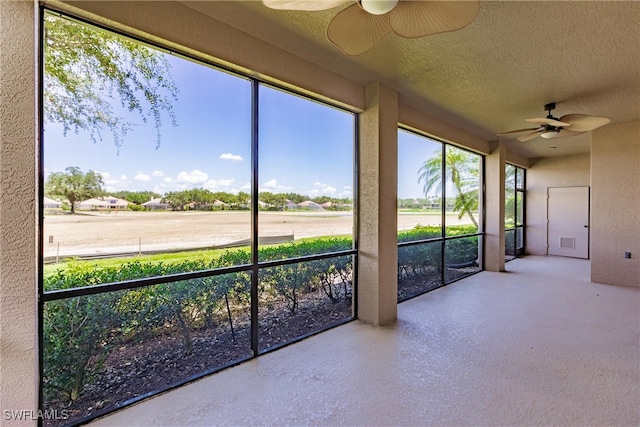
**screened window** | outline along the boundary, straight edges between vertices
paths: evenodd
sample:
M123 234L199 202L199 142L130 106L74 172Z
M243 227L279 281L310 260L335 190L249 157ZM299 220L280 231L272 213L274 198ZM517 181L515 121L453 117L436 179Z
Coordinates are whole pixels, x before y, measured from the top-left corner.
M77 423L353 319L354 212L355 114L217 67L162 50L64 16L45 12L44 21L42 178L43 184L41 243L43 261L40 290L42 331L42 410L66 410L67 420L46 420L44 424Z
M505 260L508 261L525 254L524 220L525 216L525 169L507 163L505 166Z
M481 156L459 148L400 128L398 135L398 300L402 301L476 272L482 270L482 215L479 208L482 197L482 170L483 160Z

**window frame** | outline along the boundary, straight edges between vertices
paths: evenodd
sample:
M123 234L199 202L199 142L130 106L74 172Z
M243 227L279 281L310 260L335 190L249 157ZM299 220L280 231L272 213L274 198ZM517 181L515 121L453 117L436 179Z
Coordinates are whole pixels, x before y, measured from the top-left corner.
M132 41L239 78L249 81L251 85L251 240L251 263L215 269L194 271L107 283L91 286L44 291L44 261L43 257L44 239L44 120L43 116L44 96L44 43L39 44L38 71L38 129L40 137L38 143L39 154L36 165L38 173L38 263L37 271L38 319L38 368L39 372L38 393L38 407L44 411L43 316L46 303L59 300L142 288L186 280L220 276L233 273L251 272L251 346L252 356L239 359L231 363L206 370L165 387L133 398L103 410L97 410L88 416L74 420L69 425L81 425L127 406L179 387L196 380L278 349L311 336L355 320L357 316L358 210L359 114L319 95L313 96L284 84L261 77L249 72L241 72L207 59L154 42L54 8L41 5L39 9L39 40L44 40L45 16L48 13L124 37ZM353 225L351 249L328 252L284 259L259 261L258 256L259 241L258 237L259 151L259 89L262 85L335 109L351 115L353 126L352 140L353 147L352 172L353 206L352 217ZM326 328L312 332L262 350L259 346L258 303L258 273L262 269L304 262L310 262L349 255L353 259L351 317L340 321Z
M398 299L398 303L400 303L440 287L448 285L462 279L478 273L484 270L485 261L484 257L485 235L485 166L486 156L475 152L467 148L462 147L433 136L422 133L408 127L399 124L397 130L399 132L403 131L415 136L427 139L441 144L442 167L441 174L441 196L442 200L441 207L441 228L440 237L436 237L402 242L397 242L398 249L407 247L440 242L440 286L402 299ZM447 147L452 147L478 156L480 161L479 168L479 180L478 185L479 197L479 212L480 216L478 224L478 232L455 236L447 235L446 230L446 198L447 174L446 157ZM446 273L446 243L472 237L479 237L478 248L480 265L478 271L447 280Z
M512 243L514 250L514 254L509 254L505 253L505 259L507 262L525 255L526 241L526 169L511 163L505 162L505 172L507 167L514 167L514 174L513 187L507 190L505 180L505 195L508 190L513 193L514 200L513 219L514 227L505 227L505 252L508 244L507 239L512 239L508 234L513 234ZM522 201L522 213L518 209L518 196ZM521 244L518 246L518 235L521 234ZM521 224L518 223L518 218L522 218ZM506 206L505 208L505 218L506 216Z

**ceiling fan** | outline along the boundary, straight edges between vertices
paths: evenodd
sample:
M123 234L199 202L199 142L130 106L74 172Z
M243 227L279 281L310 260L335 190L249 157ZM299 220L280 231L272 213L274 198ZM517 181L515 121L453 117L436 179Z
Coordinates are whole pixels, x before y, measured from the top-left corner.
M526 132L525 134L518 137L517 140L523 142L531 140L539 136L548 139L573 136L588 132L610 123L610 118L578 114L571 114L565 115L559 118L554 117L550 112L556 108L556 102L545 105L544 109L549 113L545 118L538 118L526 119L527 122L537 124L539 127L522 129L497 134L500 136Z
M360 0L339 12L331 21L327 29L327 38L346 54L351 56L362 54L391 32L406 38L418 38L433 34L458 30L471 23L479 12L480 0L456 1L368 0ZM265 6L273 9L290 10L316 11L334 8L351 0L262 0Z

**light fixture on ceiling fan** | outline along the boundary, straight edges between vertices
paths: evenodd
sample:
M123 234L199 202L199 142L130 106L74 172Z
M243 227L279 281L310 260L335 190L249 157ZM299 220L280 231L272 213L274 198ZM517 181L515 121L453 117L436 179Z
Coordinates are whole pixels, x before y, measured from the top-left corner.
M539 136L546 139L574 136L594 130L611 122L609 118L579 114L571 114L565 115L559 118L554 117L550 112L556 108L556 102L545 104L544 108L548 113L545 118L538 118L526 119L527 122L539 125L535 128L520 129L503 133L499 133L498 136L503 136L527 132L519 137L516 139L521 142L525 142L533 139Z
M371 14L377 15L381 15L390 12L397 4L400 0L360 0L359 3L362 8L366 11Z
M480 0L456 1L368 0L361 0L342 10L331 20L327 29L327 38L347 55L358 55L367 51L391 32L405 38L418 38L433 34L458 30L466 26L474 20L480 9ZM348 0L262 0L265 6L273 9L290 10L316 11L334 8L350 1Z

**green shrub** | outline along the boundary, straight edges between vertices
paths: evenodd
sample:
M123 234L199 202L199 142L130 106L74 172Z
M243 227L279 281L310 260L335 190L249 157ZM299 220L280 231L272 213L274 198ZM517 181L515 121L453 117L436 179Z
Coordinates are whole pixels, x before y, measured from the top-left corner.
M192 332L199 328L212 327L223 318L219 315L227 310L226 320L231 321L231 310L226 302L229 298L237 305L246 306L250 300L250 272L240 272L202 278L177 281L128 290L65 299L47 302L43 313L44 357L44 385L47 398L53 398L59 392L68 399L75 400L81 394L83 385L99 371L111 348L126 340L143 339L167 328L178 331L182 336L185 354L192 350ZM143 278L160 277L172 274L251 264L251 254L245 250L226 250L215 258L200 256L176 262L145 262L136 260L109 267L80 261L72 261L63 269L44 279L44 291L76 288ZM331 301L351 297L352 256L342 256L310 262L304 262L260 269L258 291L281 297L293 315L298 308L300 294L321 287ZM259 260L277 260L351 249L351 238L326 238L259 248Z
M400 247L398 251L398 280L414 277L427 273L441 273L442 259L442 247L440 241ZM478 236L451 240L446 240L446 256L445 260L447 264L459 264L473 261L478 258ZM442 237L442 229L438 226L423 226L419 224L412 230L398 232L398 242L405 242ZM446 236L450 237L476 233L478 229L472 225L459 225L446 227Z
M100 370L102 363L107 357L114 329L118 327L121 321L120 315L115 309L116 303L121 296L121 291L52 301L45 303L43 313L43 359L45 395L51 396L57 391L71 401L75 400L79 397L84 383ZM57 289L67 289L76 287L81 282L95 284L99 283L88 266L77 264L70 270L71 274L59 274L54 277Z

